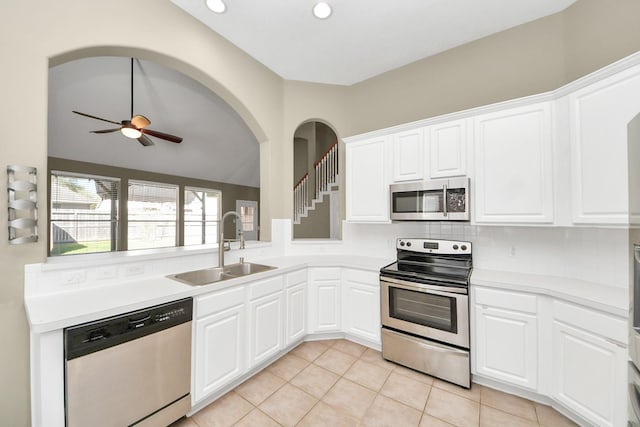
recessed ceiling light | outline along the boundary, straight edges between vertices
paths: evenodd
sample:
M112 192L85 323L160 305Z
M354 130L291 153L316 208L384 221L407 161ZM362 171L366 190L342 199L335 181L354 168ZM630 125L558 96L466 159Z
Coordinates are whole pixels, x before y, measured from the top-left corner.
M224 0L205 0L205 3L208 8L212 11L219 14L224 13L226 10L226 4L222 1Z
M326 2L321 1L316 4L313 8L313 13L316 18L321 19L325 19L329 17L331 15L332 11L331 6Z

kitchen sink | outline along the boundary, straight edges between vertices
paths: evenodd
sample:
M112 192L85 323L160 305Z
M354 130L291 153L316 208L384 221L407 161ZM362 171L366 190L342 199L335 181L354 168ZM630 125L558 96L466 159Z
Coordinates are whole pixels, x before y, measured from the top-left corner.
M277 268L275 267L266 265L242 262L244 263L233 264L223 267L217 267L191 271L167 276L170 278L192 286L202 286L227 280L270 270Z

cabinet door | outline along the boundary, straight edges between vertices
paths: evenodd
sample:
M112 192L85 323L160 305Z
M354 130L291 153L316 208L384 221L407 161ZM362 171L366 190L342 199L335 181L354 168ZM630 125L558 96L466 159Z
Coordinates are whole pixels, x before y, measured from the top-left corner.
M419 129L397 133L393 137L393 179L395 182L411 180L419 180L424 178L424 151L423 128Z
M551 104L546 102L478 116L475 120L475 218L477 223L551 223L553 219Z
M283 347L283 334L284 330L283 319L283 293L280 291L273 294L254 300L249 303L250 309L250 325L249 366L252 367L267 359L272 356L276 355Z
M341 317L340 272L340 268L314 268L310 270L310 277L308 301L309 315L309 332L337 332L341 331Z
M195 342L195 366L193 371L194 391L194 402L197 402L237 378L245 372L244 366L245 350L244 344L245 336L245 305L243 304L202 318L196 321Z
M467 120L458 120L430 126L429 131L430 136L429 140L430 178L439 178L457 176L463 176L467 174L466 163L467 129Z
M346 144L346 165L345 169L346 199L346 216L348 221L357 222L381 222L386 223L390 222L389 201L389 168L388 142L386 136L374 139Z
M505 310L476 304L476 335L475 352L477 373L489 377L533 390L537 389L537 320L535 315Z
M627 350L602 338L556 320L553 324L553 368L554 386L553 397L562 404L599 426L626 426L626 372Z
M378 344L381 342L380 337L380 297L379 278L377 273L368 272L357 270L343 270L343 328L346 333L352 335L357 336Z
M595 223L624 224L628 222L628 202L627 125L640 111L640 67L637 66L570 94L572 191L573 219L574 223Z
M306 289L306 281L304 283L287 288L286 292L287 296L287 313L286 336L286 344L287 346L302 339L306 334L306 306L307 302Z

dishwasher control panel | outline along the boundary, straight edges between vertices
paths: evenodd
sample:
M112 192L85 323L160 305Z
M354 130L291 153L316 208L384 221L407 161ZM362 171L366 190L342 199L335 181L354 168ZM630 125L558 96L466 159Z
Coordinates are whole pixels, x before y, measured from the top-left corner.
M145 336L192 320L193 312L193 301L191 297L181 300L134 311L111 317L67 328L64 330L65 348L65 359L69 360Z

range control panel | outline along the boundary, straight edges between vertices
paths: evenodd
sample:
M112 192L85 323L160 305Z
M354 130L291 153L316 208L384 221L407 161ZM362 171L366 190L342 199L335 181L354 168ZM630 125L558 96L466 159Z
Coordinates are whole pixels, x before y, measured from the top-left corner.
M472 246L471 242L461 241L424 239L414 238L397 238L396 248L400 250L410 251L423 253L446 254L472 254Z

